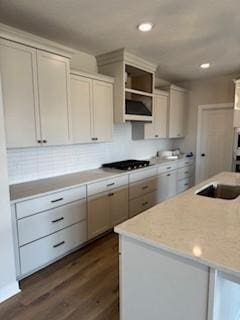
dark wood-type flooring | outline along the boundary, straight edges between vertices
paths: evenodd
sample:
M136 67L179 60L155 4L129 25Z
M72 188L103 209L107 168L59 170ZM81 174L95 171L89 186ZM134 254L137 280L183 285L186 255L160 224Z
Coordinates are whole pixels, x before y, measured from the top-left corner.
M6 301L0 305L0 320L119 320L119 314L118 273L118 240L117 235L111 233L48 267L21 281L21 293Z

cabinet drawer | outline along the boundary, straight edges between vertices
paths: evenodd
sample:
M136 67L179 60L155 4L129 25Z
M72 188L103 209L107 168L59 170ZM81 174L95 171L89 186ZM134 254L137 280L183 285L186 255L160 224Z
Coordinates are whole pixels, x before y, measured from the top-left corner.
M177 182L177 193L183 192L184 191L188 189L192 186L192 180L190 177L185 179L179 180Z
M186 166L193 165L194 159L192 158L185 158L178 161L178 168L184 167Z
M130 200L129 203L129 216L130 218L152 207L157 204L157 193L158 192L154 191L138 198Z
M21 219L17 222L18 226L19 244L21 246L38 239L46 236L57 231L74 224L87 218L86 209L86 199L53 209L28 217Z
M182 167L184 168L179 168L177 171L177 179L179 180L187 178L192 176L193 174L193 166L191 165L192 166Z
M62 230L54 234L31 243L27 245L20 248L20 256L21 274L24 275L30 273L54 260L83 243L87 240L87 228L86 221L84 221L79 223Z
M149 178L157 175L157 168L155 167L153 168L147 168L142 170L138 172L131 173L129 176L129 182L132 183Z
M153 191L157 189L158 183L157 178L150 178L152 179L147 179L130 185L129 188L129 198L131 199L136 198L140 196Z
M88 196L90 196L99 193L105 192L114 188L117 188L124 185L128 184L128 175L122 175L124 176L117 177L110 179L102 181L96 183L88 184L87 186L87 190Z
M158 174L164 173L167 172L174 170L176 170L177 166L176 162L171 162L173 163L163 164L165 165L160 165L158 168Z
M85 198L86 198L86 186L82 186L80 187L62 191L60 192L53 193L49 195L36 198L29 200L23 201L16 204L16 207L17 219L19 219L33 214L51 209L62 205L71 202Z

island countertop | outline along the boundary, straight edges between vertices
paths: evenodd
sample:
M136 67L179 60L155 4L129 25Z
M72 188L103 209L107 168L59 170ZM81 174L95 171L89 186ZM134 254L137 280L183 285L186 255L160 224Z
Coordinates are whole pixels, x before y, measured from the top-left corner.
M115 227L115 232L120 234L174 254L185 257L227 273L240 277L240 197L233 200L214 199L197 195L195 193L204 186L212 182L216 182L231 185L240 185L240 174L229 172L223 172L177 196L160 204L129 220Z

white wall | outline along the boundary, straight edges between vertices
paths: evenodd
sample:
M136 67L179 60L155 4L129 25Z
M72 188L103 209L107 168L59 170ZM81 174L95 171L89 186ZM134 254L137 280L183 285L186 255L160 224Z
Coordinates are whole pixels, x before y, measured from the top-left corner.
M72 56L72 57L70 65L71 65L71 68L87 72L93 73L97 73L98 71L96 59L94 56L78 51L80 52L78 52Z
M8 150L8 159L9 179L11 184L16 183L69 173L96 168L100 167L103 163L133 158L140 159L146 159L155 155L156 151L171 148L172 146L172 141L168 139L156 140L149 140L133 141L131 138L131 123L114 125L114 130L113 141L106 143L82 144L77 145L49 147L18 149Z
M182 83L183 86L189 89L189 105L187 115L187 134L185 140L175 140L174 146L180 146L183 151L187 152L191 151L195 153L196 151L197 120L198 105L209 104L226 103L234 101L234 84L232 80L237 76L235 75L228 75L226 76L221 76L213 78L196 80L188 82Z
M14 256L13 245L13 241L10 210L9 193L8 183L6 153L5 141L4 130L2 101L1 90L0 91L0 178L0 222L1 220L0 227L0 302L6 299L19 291L18 284L16 281L15 265ZM1 88L1 80L0 82L0 90Z

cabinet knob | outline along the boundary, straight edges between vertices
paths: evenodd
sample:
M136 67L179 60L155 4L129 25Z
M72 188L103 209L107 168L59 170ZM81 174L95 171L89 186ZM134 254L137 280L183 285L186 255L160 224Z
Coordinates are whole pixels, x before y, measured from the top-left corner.
M41 140L38 140L36 141L40 144L42 141Z
M201 156L204 157L205 157L205 153L202 153Z
M93 141L97 141L99 139L97 137L93 137L92 139Z
M160 136L156 134L155 136L156 138Z
M41 142L46 143L47 143L47 140L44 140Z

